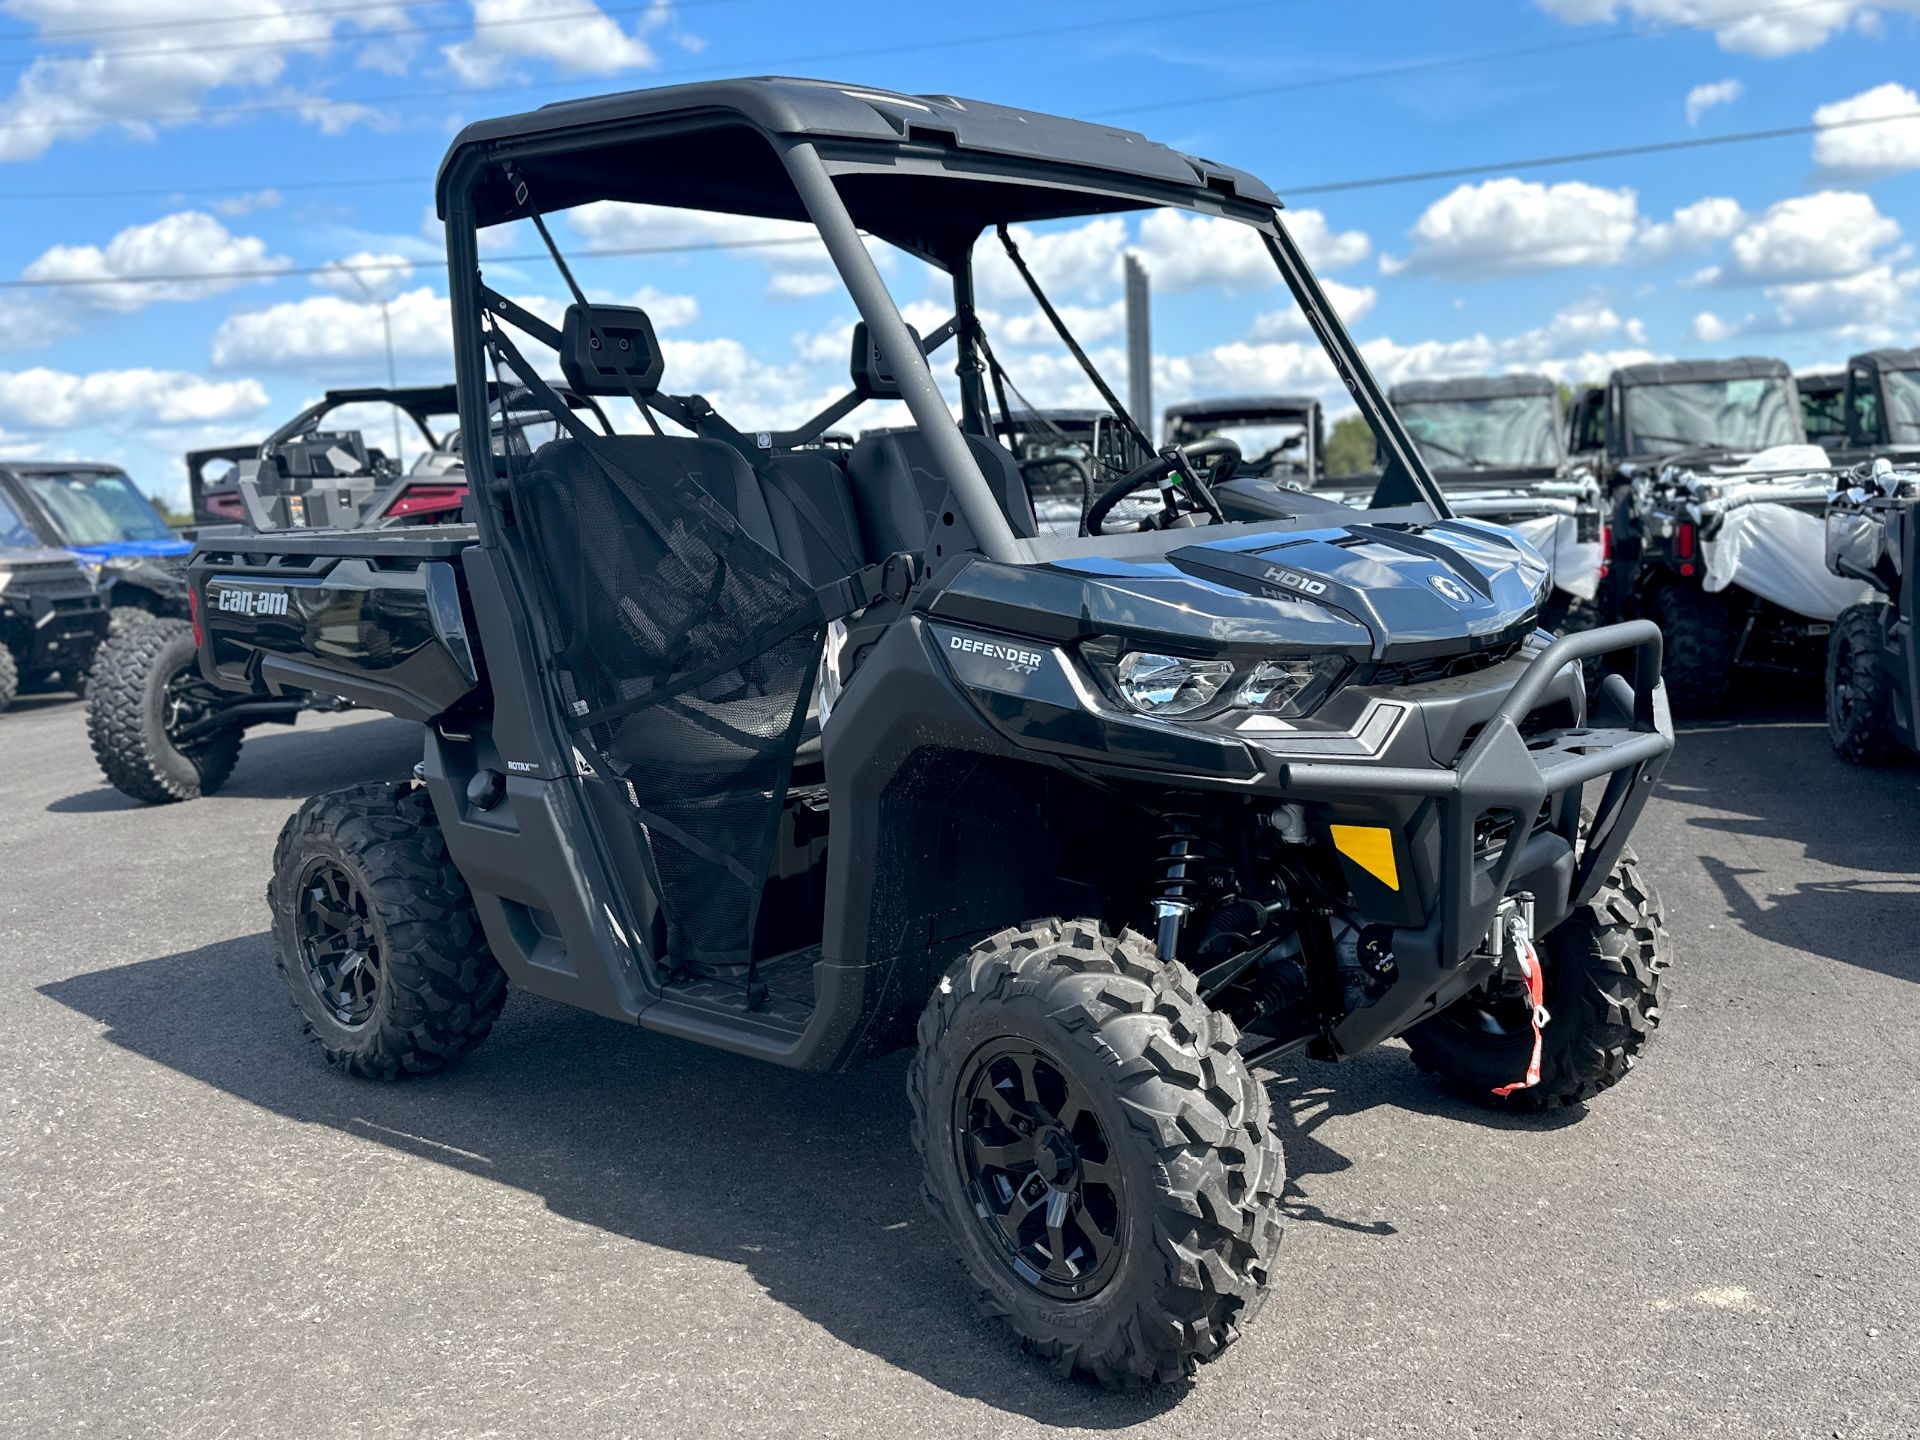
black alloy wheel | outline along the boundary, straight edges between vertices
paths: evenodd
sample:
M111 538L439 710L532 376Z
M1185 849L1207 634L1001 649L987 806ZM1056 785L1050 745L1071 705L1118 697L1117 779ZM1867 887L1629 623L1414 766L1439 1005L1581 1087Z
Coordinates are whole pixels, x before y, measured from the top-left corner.
M959 1162L975 1220L994 1249L1018 1278L1042 1294L1061 1300L1087 1299L1099 1292L1118 1270L1123 1246L1124 1187L1106 1130L1066 1068L1036 1045L1012 1038L985 1046L970 1059L957 1089L953 1132Z
M383 962L378 936L363 893L340 865L324 860L315 865L302 886L296 912L296 925L306 977L314 992L338 1024L351 1030L363 1026L372 1018L379 992Z

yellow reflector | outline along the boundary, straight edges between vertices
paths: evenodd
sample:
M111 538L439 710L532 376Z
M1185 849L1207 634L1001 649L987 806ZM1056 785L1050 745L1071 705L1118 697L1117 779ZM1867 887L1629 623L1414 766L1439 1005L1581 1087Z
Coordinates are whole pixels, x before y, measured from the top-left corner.
M1335 846L1344 855L1391 889L1397 891L1399 887L1392 830L1382 827L1333 824L1330 829Z

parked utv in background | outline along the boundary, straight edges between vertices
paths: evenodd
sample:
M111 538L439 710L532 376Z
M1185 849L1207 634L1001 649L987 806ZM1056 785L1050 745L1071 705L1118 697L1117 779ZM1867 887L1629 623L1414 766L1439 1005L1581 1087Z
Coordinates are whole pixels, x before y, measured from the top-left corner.
M1243 476L1275 480L1309 490L1325 476L1325 426L1321 402L1311 397L1269 396L1201 399L1169 407L1164 411L1166 444L1177 446L1191 445L1216 436L1231 440L1241 453L1235 469Z
M1562 633L1590 628L1596 621L1595 599L1601 571L1603 515L1599 483L1587 466L1568 467L1557 385L1542 375L1505 375L1402 383L1391 388L1388 398L1456 512L1512 528L1550 560L1555 591L1542 618L1547 627Z
M1781 361L1749 358L1640 365L1616 371L1605 388L1582 396L1573 420L1576 444L1604 436L1594 461L1611 489L1610 558L1601 593L1602 614L1613 619L1647 616L1665 634L1668 688L1677 708L1700 712L1721 704L1740 666L1763 666L1796 673L1815 674L1831 623L1846 607L1866 597L1862 587L1827 571L1822 515L1837 473L1827 453L1806 441L1795 377Z
M281 967L307 1029L349 1073L390 1078L450 1065L489 1033L510 986L792 1068L833 1069L916 1044L908 1085L929 1206L983 1306L1062 1370L1113 1382L1178 1378L1222 1351L1258 1309L1278 1253L1284 1165L1254 1061L1301 1050L1335 1059L1404 1033L1418 1061L1491 1106L1582 1102L1624 1077L1657 1025L1667 953L1660 908L1625 843L1671 747L1655 628L1644 622L1552 641L1535 627L1549 584L1543 559L1510 533L1452 515L1257 178L1110 128L977 102L763 78L634 91L468 126L439 175L462 422L469 453L487 449L489 373L518 378L566 432L528 457L508 449L474 493L474 526L207 536L193 559L204 679L243 697L318 687L425 722L418 784L355 787L310 799L281 832L270 896ZM1094 498L1083 536L1041 536L1015 456L994 439L1010 388L972 298L976 247L1007 258L1110 413L1131 423L1022 258L1013 230L1160 207L1247 225L1304 311L1380 446L1384 474L1366 509L1231 473L1229 444L1161 448ZM812 223L856 309L847 396L785 433L679 393L644 310L590 303L575 285L546 217L601 199ZM537 227L576 300L553 326L485 283L481 231L523 219ZM951 278L952 319L921 338L908 331L868 245L906 249ZM632 402L654 433L600 434L546 386L521 347L553 353L575 391ZM820 437L868 400L903 400L914 424L831 448ZM1589 714L1578 660L1614 651L1632 659ZM958 422L926 358L952 345ZM1144 519L1108 528L1135 492L1158 500Z
M1884 456L1899 465L1920 464L1920 350L1883 349L1850 357L1844 379L1845 443L1828 446L1839 464L1856 464Z
M458 523L468 493L454 386L373 388L331 391L259 445L193 452L187 458L195 514L220 520L200 528L203 536L245 530L393 528ZM89 734L97 761L110 784L131 798L158 804L211 794L227 781L247 729L264 724L291 724L308 711L337 712L350 706L338 694L287 683L262 696L237 697L205 682L196 672L195 645L183 617L135 635L117 635L100 656L89 704ZM488 392L490 444L496 453L511 445L525 454L560 431L546 409L527 407L523 389L492 386ZM366 432L324 425L346 407L384 404L395 424L403 416L425 448L404 474ZM596 402L561 391L568 407L606 422Z
M105 602L79 562L65 550L46 547L4 490L0 490L0 711L4 711L22 690L55 685L84 692L97 647L105 635L108 623Z
M331 391L257 445L191 451L186 458L195 519L202 524L243 523L258 531L313 526L350 528L443 523L459 518L467 493L454 385L396 388L374 387ZM495 432L516 432L521 444L536 445L555 433L550 418L517 413L521 397L510 393L506 412L501 410L497 390L492 393ZM384 409L381 429L329 427L326 422L348 407ZM593 403L569 396L569 402L591 412ZM418 448L421 453L407 465L403 448Z
M1915 700L1920 694L1920 633L1914 609L1915 577L1920 575L1920 468L1899 468L1883 457L1864 464L1840 482L1828 504L1825 526L1828 565L1835 575L1870 586L1872 597L1842 611L1829 636L1826 675L1828 729L1835 753L1856 764L1885 764L1920 747Z
M1852 445L1849 437L1847 379L1845 371L1800 374L1795 378L1800 399L1803 426L1808 442L1817 445L1837 459L1843 458Z
M71 551L93 579L110 610L112 633L117 634L154 616L186 619L185 559L192 546L177 535L126 473L115 466L68 462L0 462L0 491L44 545Z
M1086 514L1098 492L1148 459L1134 439L1110 412L1091 409L1016 409L1006 421L995 422L995 435L1012 451L1028 488L1041 534L1083 535Z

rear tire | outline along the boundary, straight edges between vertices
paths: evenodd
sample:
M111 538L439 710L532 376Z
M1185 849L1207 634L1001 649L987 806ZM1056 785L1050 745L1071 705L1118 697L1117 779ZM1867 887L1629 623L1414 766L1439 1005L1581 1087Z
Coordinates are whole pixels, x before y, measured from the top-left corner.
M287 821L277 841L268 896L279 954L276 961L306 1033L319 1043L329 1062L357 1076L385 1079L437 1071L454 1063L487 1037L505 1002L508 982L488 947L467 886L450 858L424 789L376 783L313 796Z
M1189 971L1160 961L1149 943L1130 930L1115 936L1091 920L1049 920L984 940L942 980L919 1024L919 1051L909 1073L914 1143L923 1160L926 1204L952 1239L983 1314L1000 1319L1062 1374L1081 1374L1111 1386L1180 1378L1220 1354L1258 1310L1280 1237L1284 1165L1265 1093L1236 1051L1237 1028L1198 1000Z
M1674 580L1659 587L1647 609L1665 637L1662 671L1671 706L1678 712L1705 713L1718 708L1726 699L1733 677L1734 636L1728 607L1723 600L1686 581Z
M1885 663L1883 638L1888 632L1889 606L1879 601L1849 606L1835 622L1829 636L1826 670L1827 729L1834 752L1843 759L1858 765L1884 765L1901 757L1903 748L1897 723L1897 696Z
M236 724L207 732L184 744L176 743L168 733L170 683L185 677L197 662L193 634L189 622L149 617L145 622L108 639L99 649L88 691L87 729L94 754L107 780L126 796L148 803L167 803L211 794L227 781L236 763L244 734Z
M17 696L19 689L19 674L17 664L13 655L4 645L0 645L0 712L4 712Z
M1531 1056L1532 1032L1520 1007L1470 994L1404 1034L1416 1063L1467 1097L1492 1108L1527 1112L1586 1101L1623 1079L1651 1041L1660 1020L1665 979L1671 960L1662 906L1629 847L1595 898L1542 938L1538 946L1550 1019L1543 1030L1540 1084L1497 1097L1493 1090L1525 1077Z

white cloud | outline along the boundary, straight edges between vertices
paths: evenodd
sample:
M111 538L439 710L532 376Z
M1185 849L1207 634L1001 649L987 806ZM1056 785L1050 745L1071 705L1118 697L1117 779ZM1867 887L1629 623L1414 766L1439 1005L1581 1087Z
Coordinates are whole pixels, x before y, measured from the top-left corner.
M1009 229L1025 263L1050 299L1107 297L1118 281L1122 255L1128 244L1127 223L1118 216L1103 216L1072 227L1039 230L1017 225ZM973 259L977 295L986 304L1030 301L1030 293L996 235L988 232L974 246Z
M450 70L466 84L485 85L514 72L516 62L532 59L546 60L560 74L605 76L629 70L657 68L658 56L645 37L665 25L672 14L668 0L654 0L629 32L596 5L578 0L471 0L476 28L469 38L441 48Z
M1760 282L1785 282L1849 275L1874 264L1877 250L1899 238L1902 230L1895 220L1880 214L1870 196L1857 192L1825 191L1779 201L1732 238L1728 248L1731 269L1714 279Z
M1406 271L1472 276L1516 273L1573 266L1614 264L1625 258L1641 227L1636 194L1632 189L1607 189L1576 181L1549 185L1505 177L1474 184L1463 184L1428 208L1412 227L1413 249L1405 260L1383 256L1380 267L1388 274Z
M1817 48L1834 35L1850 28L1868 30L1876 20L1875 10L1920 8L1911 0L1817 0L1755 8L1738 0L1537 0L1541 8L1572 24L1612 22L1624 16L1669 25L1693 26L1711 30L1720 48L1729 52L1771 58Z
M1920 270L1898 270L1891 264L1880 264L1851 275L1791 283L1769 288L1764 292L1775 308L1770 327L1781 330L1822 332L1861 346L1909 344L1920 323Z
M602 250L714 247L754 261L768 268L767 291L777 298L811 297L828 293L841 285L828 255L811 226L797 222L614 202L596 202L567 211L569 227L592 248ZM882 269L892 268L897 252L875 240L868 247Z
M269 187L264 189L231 196L213 203L213 208L226 218L239 218L259 210L277 208L282 202L282 196L279 190Z
M363 374L385 355L380 306L331 295L321 295L230 316L217 328L211 343L212 364L221 370L256 369L318 375ZM432 360L444 369L451 367L451 323L446 299L423 287L396 295L390 303L395 357L412 361Z
M1656 358L1648 348L1643 325L1638 320L1625 318L1598 301L1582 301L1557 312L1545 325L1508 337L1493 338L1481 333L1455 341L1426 341L1403 344L1386 337L1361 346L1365 358L1385 383L1515 371L1541 373L1554 379L1574 381L1602 377L1611 369Z
M1677 210L1669 222L1651 222L1644 225L1638 237L1637 251L1640 258L1657 261L1700 249L1734 234L1748 218L1736 200L1725 197L1709 197Z
M292 57L327 55L341 30L358 26L387 28L406 20L404 5L354 12L347 18L316 11L297 0L6 0L9 16L38 30L62 32L134 22L156 28L110 39L106 46L82 55L41 55L26 68L0 103L0 162L34 159L55 145L111 129L149 141L160 131L197 121L212 91L234 90L272 96L276 104L290 99L284 80ZM313 123L334 129L365 116L359 110L333 108L317 101L294 112Z
M1816 134L1812 158L1823 176L1868 180L1920 167L1920 118L1877 124L1853 125ZM1817 107L1813 117L1815 124L1831 126L1878 116L1915 114L1920 111L1920 95L1907 86L1889 82L1844 100Z
M111 281L127 275L162 275L179 278L135 283L74 284L65 291L79 303L95 308L131 313L155 302L198 300L236 288L250 282L217 274L224 271L272 272L287 268L288 260L268 254L265 242L255 237L234 235L215 217L199 211L183 211L122 230L105 245L59 245L46 250L23 270L24 279L44 281Z
M1156 293L1176 293L1202 288L1237 290L1268 288L1280 283L1278 271L1258 232L1237 221L1170 210L1157 210L1146 213L1139 222L1136 249L1146 267ZM1315 270L1328 270L1358 263L1371 252L1371 243L1363 231L1334 232L1320 211L1304 210L1282 216L1292 236Z
M1370 255L1372 247L1369 237L1359 230L1336 231L1329 225L1323 212L1310 209L1283 211L1282 223L1315 270L1323 272L1358 264Z
M1731 104L1739 99L1745 91L1742 82L1735 78L1722 81L1698 85L1690 90L1685 101L1685 112L1689 126L1695 126L1707 111L1718 106Z
M331 263L320 273L312 277L313 285L337 295L362 299L382 299L399 292L414 275L414 264L409 257L393 253L361 251Z
M1750 322L1728 322L1712 312L1701 312L1695 315L1690 327L1690 334L1693 339L1704 344L1721 344L1735 338L1745 330Z
M1354 287L1335 281L1321 281L1321 287L1344 322L1350 326L1372 310L1377 300L1377 290L1371 286ZM1251 336L1257 340L1274 339L1311 333L1303 315L1297 306L1289 306L1282 309L1261 314L1256 317L1251 328Z
M256 379L216 381L188 373L142 369L104 371L81 375L41 368L0 373L0 423L31 431L52 431L80 426L129 427L203 424L257 413L269 403L267 393Z

